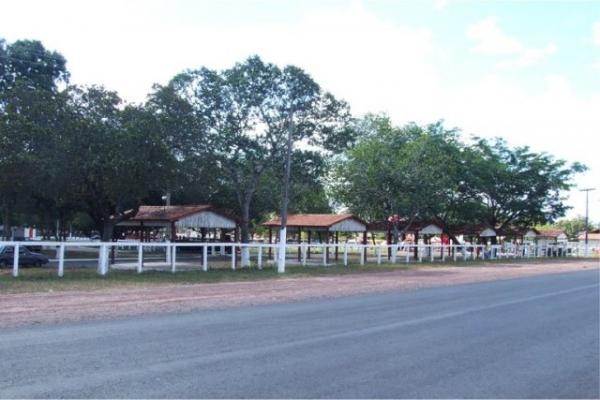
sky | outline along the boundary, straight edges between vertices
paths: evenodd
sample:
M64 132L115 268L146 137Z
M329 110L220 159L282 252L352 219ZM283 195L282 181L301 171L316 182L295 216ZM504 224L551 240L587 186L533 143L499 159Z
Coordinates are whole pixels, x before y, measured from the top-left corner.
M257 53L264 60L281 65L294 64L306 70L325 89L348 102L356 116L368 113L387 113L398 126L407 122L428 123L443 119L448 127L461 127L464 136L503 137L513 146L529 146L533 151L547 152L566 161L583 163L591 169L575 179L576 188L568 195L569 217L585 214L585 195L579 188L598 187L590 196L590 220L600 221L600 1L475 1L441 0L404 1L220 0L209 1L189 0L67 1L0 0L0 36L10 42L20 39L39 39L47 48L61 52L67 59L72 83L104 85L131 102L143 102L155 82L165 84L178 72L203 66L222 70Z

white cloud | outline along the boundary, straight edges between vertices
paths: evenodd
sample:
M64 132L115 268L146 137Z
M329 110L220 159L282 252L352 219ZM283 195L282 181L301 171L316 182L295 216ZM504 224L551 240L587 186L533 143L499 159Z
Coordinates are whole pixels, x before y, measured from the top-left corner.
M525 46L520 40L506 33L499 28L495 17L489 17L481 21L468 27L466 32L467 38L476 43L472 49L474 53L490 56L502 57L503 59L496 65L501 68L523 67L531 65L556 52L557 48L553 43L548 43L546 46L537 48Z
M444 9L448 6L449 2L449 0L435 0L433 5L433 9L436 11L440 11Z
M349 7L312 9L290 22L264 21L226 26L218 21L207 23L185 23L172 14L173 7L159 2L117 2L89 3L75 2L58 6L53 2L36 3L36 13L25 13L33 6L23 1L6 3L11 12L0 16L0 25L9 42L24 36L42 39L47 46L65 53L74 81L78 83L101 83L134 101L142 101L154 82L164 83L183 69L196 67L226 68L252 54L258 54L265 60L281 64L295 64L307 70L323 87L349 102L356 114L385 111L399 124L413 120L424 123L444 118L448 125L462 127L466 133L484 136L504 136L514 145L531 145L534 150L544 150L563 158L588 164L593 170L577 181L583 185L597 185L600 180L600 159L596 154L599 147L597 129L600 124L600 92L588 97L578 95L564 76L548 75L541 81L543 89L531 90L523 88L520 81L506 78L498 68L490 76L474 74L467 83L454 81L442 71L448 61L445 48L438 44L432 31L379 18L356 3ZM503 32L492 17L472 26L466 32L477 54L500 57L500 66L530 65L557 51L553 45L537 48L527 47L519 40ZM579 206L574 213L582 213L582 203L575 197L571 204ZM7 15L28 15L26 23L18 18L7 18ZM593 220L600 220L600 209L591 210Z
M595 22L592 27L592 39L594 43L595 44L599 46L600 46L600 21L596 22Z

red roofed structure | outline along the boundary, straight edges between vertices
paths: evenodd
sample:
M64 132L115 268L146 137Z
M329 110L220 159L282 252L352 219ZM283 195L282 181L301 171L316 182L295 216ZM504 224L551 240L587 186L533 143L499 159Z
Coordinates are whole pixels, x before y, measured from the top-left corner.
M363 243L366 243L367 225L365 222L351 214L292 214L288 215L286 227L291 231L296 231L298 238L298 243L303 229L308 233L308 243L311 243L311 236L313 231L316 231L320 238L324 232L324 243L332 243L339 244L339 232L363 232ZM269 228L269 243L272 243L272 229L281 227L281 221L278 217L263 224ZM338 249L336 245L335 250L335 258L338 259ZM327 249L326 259L329 260L329 249ZM310 246L308 249L308 258L310 258ZM269 247L269 258L271 258L271 250ZM298 259L300 259L300 251L298 251Z
M287 228L308 228L316 230L323 230L349 232L361 232L366 231L367 227L366 223L351 214L294 214L288 216L287 223ZM273 227L278 227L282 224L279 218L276 218L263 224L264 226Z
M148 238L147 232L166 229L165 237L173 240L177 240L177 231L187 229L198 230L202 232L202 236L205 237L208 230L213 230L215 238L217 229L221 231L221 236L223 236L223 231L237 230L237 223L236 219L210 205L180 205L158 206L144 206L139 207L138 211L132 217L117 224L118 227L125 228L139 232L139 238L143 241Z

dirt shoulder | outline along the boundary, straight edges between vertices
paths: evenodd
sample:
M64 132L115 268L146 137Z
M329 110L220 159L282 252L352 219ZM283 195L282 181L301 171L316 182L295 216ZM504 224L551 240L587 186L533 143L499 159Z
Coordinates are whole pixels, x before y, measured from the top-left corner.
M118 318L155 313L177 312L291 301L315 298L332 297L400 290L410 290L502 279L507 279L537 275L570 272L587 269L599 269L599 260L567 260L563 262L541 263L476 264L468 266L449 266L429 267L381 272L311 277L270 279L261 281L166 285L149 287L117 288L93 291L77 291L7 294L0 295L0 327L11 327L40 324L51 324L71 321Z

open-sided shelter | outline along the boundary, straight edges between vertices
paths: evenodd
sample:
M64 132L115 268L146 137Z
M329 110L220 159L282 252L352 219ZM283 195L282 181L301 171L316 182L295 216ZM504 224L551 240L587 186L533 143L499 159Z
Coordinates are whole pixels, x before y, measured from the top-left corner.
M159 206L148 206L142 205L136 213L128 219L117 224L118 227L132 231L141 242L150 240L149 232L165 231L165 238L175 242L178 238L177 231L182 232L190 228L199 233L200 240L206 240L210 235L214 239L224 240L226 232L230 234L229 241L233 232L233 241L237 240L238 222L232 217L210 205L181 205Z
M288 216L286 225L288 233L296 233L299 244L301 241L301 235L303 231L307 232L307 240L310 245L312 238L312 233L316 232L321 242L339 244L339 232L350 233L363 233L363 243L366 243L367 225L365 222L351 214L293 214ZM281 228L281 218L276 218L263 224L264 226L268 227L268 241L272 244L273 234L273 228ZM335 257L338 258L338 250L336 246L335 251ZM310 246L307 253L310 258ZM269 257L271 257L271 249L269 249Z

